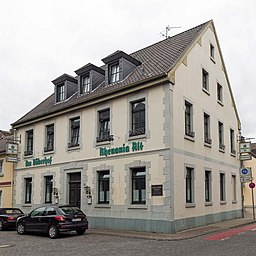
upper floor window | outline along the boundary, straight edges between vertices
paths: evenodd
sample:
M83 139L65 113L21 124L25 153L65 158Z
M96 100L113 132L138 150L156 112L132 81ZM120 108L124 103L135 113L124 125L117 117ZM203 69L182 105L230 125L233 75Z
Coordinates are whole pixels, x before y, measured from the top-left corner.
M25 178L25 203L31 203L32 193L32 178Z
M3 174L3 160L0 160L0 175Z
M26 156L33 155L33 131L32 129L27 131L26 132L26 142L24 155Z
M110 181L110 176L109 171L102 171L98 172L98 201L99 205L101 203L107 204L109 203Z
M70 141L68 145L69 148L79 146L80 129L80 117L75 117L77 118L70 119Z
M204 69L202 69L202 88L207 91L209 92L209 76L208 72Z
M141 100L134 102L131 103L131 129L129 133L130 136L145 134L145 99L141 99Z
M91 84L90 80L90 76L88 75L84 76L82 76L81 81L81 86L80 90L81 89L80 93L83 94L89 93L90 91L91 85L89 84Z
M52 203L52 199L53 185L53 176L45 176L45 203Z
M208 114L204 113L204 142L210 144L212 143L212 141L210 137L211 137L210 134L210 116Z
M145 167L141 168L136 168L132 169L132 204L146 204L146 172Z
M210 56L213 60L215 56L215 49L213 45L211 43L210 45Z
M52 151L54 150L54 126L52 123L51 125L47 125L46 128L46 145L44 149L45 152Z
M65 85L63 84L59 85L58 85L56 89L56 94L57 92L56 98L56 102L60 102L65 100Z
M224 139L224 126L222 122L218 122L218 128L219 144L219 149L224 150L225 150Z
M120 70L119 63L115 63L117 64L110 65L109 70L109 80L110 84L113 83L118 82L120 79Z
M98 114L99 121L98 124L99 129L98 132L98 137L96 138L97 142L108 141L112 140L113 139L111 135L110 134L110 109L106 109L106 110L99 111Z
M187 135L191 137L194 137L195 135L193 131L193 106L190 102L186 101L185 102L185 135Z
M235 145L235 133L233 129L230 129L230 144L231 154L235 154L234 155L236 154Z
M223 103L223 89L222 84L221 86L218 82L217 84L217 98L218 102Z

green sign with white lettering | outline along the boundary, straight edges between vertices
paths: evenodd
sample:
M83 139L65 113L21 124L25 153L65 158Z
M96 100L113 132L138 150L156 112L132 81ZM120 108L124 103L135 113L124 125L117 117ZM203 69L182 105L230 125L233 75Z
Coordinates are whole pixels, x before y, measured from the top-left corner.
M25 166L28 167L42 165L51 165L52 163L52 157L46 158L46 157L42 159L36 158L32 160L33 161L27 160L25 162Z
M100 150L100 156L117 155L115 154L126 153L140 151L142 151L144 146L142 142L132 142L132 144L131 146L123 144L123 145L119 147L111 148L101 147Z

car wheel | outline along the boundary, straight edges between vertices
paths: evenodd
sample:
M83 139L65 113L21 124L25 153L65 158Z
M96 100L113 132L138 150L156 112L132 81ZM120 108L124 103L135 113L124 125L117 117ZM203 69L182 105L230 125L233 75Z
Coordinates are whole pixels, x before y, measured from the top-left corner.
M86 229L79 229L81 230L76 230L76 233L79 235L83 235L86 231Z
M49 227L48 233L49 237L53 239L58 237L59 235L59 231L57 227L53 225Z
M19 223L17 226L17 232L20 236L21 235L25 234L25 227L23 223Z
M0 222L0 231L3 230L3 223L1 219Z

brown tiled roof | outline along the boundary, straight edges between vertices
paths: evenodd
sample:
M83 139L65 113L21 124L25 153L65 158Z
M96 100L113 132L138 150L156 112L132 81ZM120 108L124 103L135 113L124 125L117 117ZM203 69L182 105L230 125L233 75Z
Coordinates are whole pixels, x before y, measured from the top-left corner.
M129 86L132 86L161 77L166 77L168 71L170 71L181 58L186 51L197 38L200 34L212 21L207 22L202 24L172 37L166 39L130 54L130 56L138 60L142 64L135 68L130 75L127 76L124 80L109 86L104 82L100 85L92 92L86 95L80 96L75 94L65 101L57 104L55 104L54 93L21 118L14 123L13 126L19 125L37 118L46 116L49 114L54 113L91 100L114 92L120 90L122 90ZM105 65L100 68L105 69Z
M9 139L9 141L13 141L14 137L13 135L7 135L9 136L2 137L0 140L0 155L2 154L6 154L6 143Z

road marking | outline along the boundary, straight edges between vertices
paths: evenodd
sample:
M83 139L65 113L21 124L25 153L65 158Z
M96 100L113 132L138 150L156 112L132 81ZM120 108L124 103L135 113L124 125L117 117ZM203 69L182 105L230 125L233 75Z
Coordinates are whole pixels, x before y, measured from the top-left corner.
M228 231L223 232L208 236L204 237L203 240L219 241L223 241L230 238L230 237L244 233L247 231L254 230L256 229L256 224L252 224L254 225L250 225L238 228L228 230Z
M12 246L10 245L0 245L0 248L6 248Z

